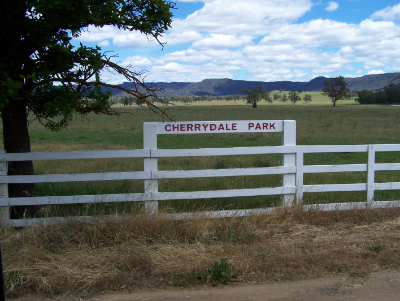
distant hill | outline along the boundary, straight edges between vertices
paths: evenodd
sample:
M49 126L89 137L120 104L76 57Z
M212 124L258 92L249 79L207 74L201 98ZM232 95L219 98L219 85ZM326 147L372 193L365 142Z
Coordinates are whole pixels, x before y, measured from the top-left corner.
M373 91L378 91L383 90L384 86L385 86L392 82L397 85L400 85L400 73L387 73L383 74L368 75L356 78L346 78L347 86L351 91L361 91L367 88Z
M259 85L263 86L270 91L282 89L286 91L299 90L306 92L315 91L320 91L323 86L323 82L328 78L322 77L317 77L308 82L302 82L280 81L273 82L251 81L224 79L206 79L198 83L188 82L170 82L172 83L160 82L152 83L152 88L162 88L163 92L162 96L174 94L178 95L199 96L203 95L218 96L222 96L235 94L244 95L242 89L246 88L250 90ZM356 78L345 78L348 85L347 87L352 91L360 91L366 88L375 91L383 90L384 86L392 82L400 86L400 73L387 73L383 74L368 75ZM133 83L126 82L120 85L127 89L134 89ZM117 94L121 91L113 90L113 93Z

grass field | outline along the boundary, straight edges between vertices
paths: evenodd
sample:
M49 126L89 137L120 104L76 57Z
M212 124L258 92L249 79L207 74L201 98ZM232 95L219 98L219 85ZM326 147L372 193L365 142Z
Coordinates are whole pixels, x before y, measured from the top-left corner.
M5 289L8 298L34 294L59 297L70 296L77 299L95 295L101 292L200 286L225 284L233 281L256 282L296 280L338 274L362 281L372 271L400 268L399 209L370 210L326 213L316 211L305 213L299 208L292 208L292 212L278 211L272 215L241 218L180 220L160 220L157 216L129 215L128 219L98 220L94 222L72 222L19 229L0 228L0 239L2 243ZM244 105L204 106L185 105L167 107L168 114L176 120L216 120L291 119L297 121L297 144L349 144L400 143L400 107L347 105L330 106L313 104L303 105L261 105L256 110ZM33 121L30 125L33 151L50 151L142 148L142 122L161 120L145 107L115 108L121 111L120 117L90 115L86 118L77 117L69 129L59 133L52 133ZM208 135L163 136L159 138L159 148L232 147L236 146L281 145L281 134L250 134ZM143 168L142 160L119 159L34 162L37 174L139 170ZM280 165L281 156L243 156L237 157L184 159L159 159L160 169L196 169ZM221 189L280 185L280 177L239 177L226 179L172 180L161 182L159 191L176 190ZM143 191L143 181L121 181L102 183L76 183L37 185L38 195L61 195ZM196 201L197 208L243 208L272 205L278 199L254 198L250 199L212 200ZM366 163L366 154L343 154L318 154L306 156L305 164ZM305 176L305 183L323 183L366 182L366 173L313 174ZM365 201L366 193L328 193L305 195L305 203ZM193 202L165 202L161 208L161 212L193 209ZM117 207L101 208L100 213L141 212L141 208ZM399 172L377 173L377 181L399 181ZM400 157L397 152L378 155L377 162L399 162ZM66 208L73 214L93 213L96 208L89 205L84 208ZM379 193L377 199L399 199L396 193ZM45 215L48 208L42 208Z
M297 120L297 145L400 143L400 107L379 106L342 105L335 107L325 105L321 106L313 104L303 105L262 105L255 109L243 106L191 105L163 107L169 115L176 121L210 120ZM34 120L30 125L32 151L50 151L143 148L142 123L148 121L161 121L160 116L156 115L146 107L135 107L116 108L122 115L118 117L94 115L76 118L71 126L62 132L51 132ZM281 133L243 133L239 134L172 135L158 136L158 147L170 149L179 148L200 148L275 145L281 145ZM281 164L281 155L259 155L255 156L178 158L167 158L159 159L159 170L167 170L210 169L275 166ZM280 186L280 176L256 176L240 177L160 180L159 191L187 191L266 187ZM36 174L61 173L75 173L143 170L143 159L120 159L98 160L87 160L34 162ZM65 195L143 192L143 181L130 181L59 183L37 184L37 195ZM278 196L194 201L182 201L160 202L163 206L180 211L208 207L222 209L267 207L275 205L281 200ZM305 156L305 164L335 164L366 163L367 153L337 153L335 154L309 154ZM342 183L366 183L366 173L362 172L353 173L305 174L305 184ZM365 201L367 192L349 192L347 193L313 193L304 195L304 203L313 203ZM400 181L398 172L379 172L376 176L376 182ZM400 158L399 153L378 153L376 162L399 162ZM398 192L376 192L376 200L386 200L399 198ZM108 209L112 211L118 210L110 203ZM76 214L76 210L71 209L71 213Z
M208 101L192 102L188 104L181 102L174 102L173 105L178 106L189 106L193 105L198 106L226 106L249 106L244 98L236 101L230 100L229 101L223 100L214 100ZM310 94L312 98L312 101L308 103L302 100L296 103L295 106L312 105L321 105L332 106L331 100L328 96L324 96L321 92L304 92L300 94L301 99L306 94ZM263 100L257 104L259 105L276 106L276 105L280 106L282 105L286 106L288 105L290 106L294 104L289 101L285 102L279 101L274 101L271 103L266 102ZM338 104L343 105L354 105L355 103L354 99L338 101ZM288 97L288 91L278 92L280 91L271 91L270 95L272 99L274 94L277 94L283 96L285 93ZM116 104L115 107L123 107L123 104Z

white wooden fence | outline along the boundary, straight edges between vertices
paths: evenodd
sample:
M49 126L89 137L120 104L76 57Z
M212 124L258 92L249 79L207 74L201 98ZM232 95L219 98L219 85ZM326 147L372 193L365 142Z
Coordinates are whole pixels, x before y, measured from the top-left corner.
M400 201L374 201L374 192L378 190L400 190L400 182L375 183L375 171L383 171L400 170L400 163L375 163L375 152L400 152L400 144L382 145L310 145L300 146L296 145L296 121L255 121L183 122L177 123L143 123L143 149L135 150L74 151L68 152L5 153L0 151L0 216L2 224L15 227L37 223L66 219L60 217L43 219L10 219L9 207L19 205L35 205L93 203L98 202L131 202L144 201L146 210L154 214L158 209L158 201L169 200L178 200L275 195L282 195L282 206L290 206L303 200L303 193L350 191L367 191L367 198L364 203L356 202L306 205L303 210L319 209L324 211L392 207L400 207ZM99 159L106 158L144 158L144 171L73 174L58 174L15 176L7 176L7 161L48 160ZM144 180L144 193L33 197L13 198L8 197L7 185L11 183L40 183L119 180L137 180ZM283 146L188 149L157 149L157 135L169 134L232 133L235 132L283 132ZM158 158L171 157L220 156L237 155L251 155L254 154L282 154L282 166L254 168L158 171ZM259 188L177 192L158 192L158 179L273 175L282 175L282 186ZM303 165L304 153L339 153L341 152L368 152L368 161L364 164L322 165ZM367 183L303 185L303 175L307 173L332 173L334 172L367 172ZM270 213L274 208L214 211L205 213L211 217L245 216L252 214ZM177 219L196 215L200 213L181 213L168 216Z

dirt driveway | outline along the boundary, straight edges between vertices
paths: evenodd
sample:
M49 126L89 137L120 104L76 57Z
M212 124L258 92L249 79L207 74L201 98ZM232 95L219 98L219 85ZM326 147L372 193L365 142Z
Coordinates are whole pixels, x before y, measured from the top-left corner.
M342 275L333 277L291 282L263 284L241 284L228 287L199 289L189 291L185 290L142 292L107 294L90 299L94 301L116 301L145 300L156 301L173 300L177 301L184 300L194 300L198 301L207 300L216 300L220 301L227 300L232 301L257 300L286 300L290 301L299 300L319 300L324 301L337 300L377 300L382 301L393 300L400 301L400 272L396 271L387 271L370 274L368 277L354 277Z
M237 284L232 286L191 290L177 290L147 291L128 293L108 293L88 299L92 301L129 301L133 300L148 301L162 301L166 300L171 301L192 300L197 301L210 300L227 301L268 300L307 301L311 300L326 301L355 300L370 301L380 300L378 301L400 300L400 271L385 271L383 272L373 273L365 277L354 277L342 275L332 277L290 282L262 284ZM17 299L17 301L43 301L52 299L29 296ZM80 299L68 299L71 300L82 300Z

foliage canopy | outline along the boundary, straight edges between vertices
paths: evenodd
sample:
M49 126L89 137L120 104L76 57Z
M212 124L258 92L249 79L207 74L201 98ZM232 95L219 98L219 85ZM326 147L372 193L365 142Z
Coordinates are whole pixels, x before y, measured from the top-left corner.
M303 92L301 91L297 91L293 90L289 92L288 100L289 99L295 106L296 102L297 102L301 100L301 97L298 95Z
M257 108L257 103L261 101L263 99L268 102L272 102L272 100L270 96L270 92L266 90L263 86L259 85L259 86L254 87L253 91L251 91L246 88L242 89L245 94L247 94L247 95L246 99L247 103L252 104L252 108Z
M357 92L357 95L355 100L361 104L396 104L400 103L400 86L396 86L393 82L388 84L388 85L384 87L384 91L378 91L374 92L367 89Z
M50 129L57 130L67 126L75 113L86 115L90 112L113 115L118 114L110 110L109 95L104 88L116 88L144 101L155 110L154 105L146 100L149 96L156 96L156 90L144 84L142 71L136 72L120 66L112 61L112 57L101 51L99 47L88 47L81 44L76 47L71 43L72 39L78 37L91 26L99 27L114 26L120 29L139 32L158 41L160 37L171 25L173 4L163 0L106 0L102 1L84 0L1 0L0 8L3 13L0 24L0 108L3 124L4 147L7 152L30 152L30 145L27 118L28 113ZM128 90L103 82L101 72L104 68L122 76L135 84L135 90ZM32 163L13 162L9 167L8 174L33 174ZM9 194L13 194L12 187Z
M344 78L343 76L339 76L339 77L328 79L324 81L324 85L322 89L323 95L327 95L328 96L332 99L333 105L334 106L335 106L337 101L340 100L347 98L350 94L350 90L347 87L347 83Z
M121 0L108 0L99 2L90 0L75 1L71 0L41 0L15 1L5 0L0 4L5 15L0 21L1 31L0 96L0 111L7 104L11 104L17 100L25 100L28 110L49 128L56 130L68 125L74 111L83 115L92 112L110 114L109 106L107 100L109 96L101 87L116 87L101 81L101 72L105 67L125 77L127 81L133 81L141 88L134 92L135 96L143 97L146 89L141 79L141 72L134 72L113 63L106 53L102 53L100 47L89 47L82 45L75 47L71 44L71 39L77 37L91 25L98 27L113 25L121 29L132 31L139 31L158 40L160 36L170 25L172 15L170 11L172 5L164 1L156 0L125 1ZM60 119L51 119L59 116L63 117ZM90 103L89 99L96 99Z

